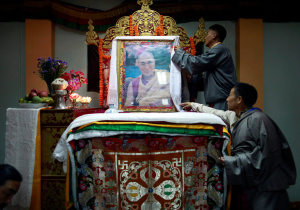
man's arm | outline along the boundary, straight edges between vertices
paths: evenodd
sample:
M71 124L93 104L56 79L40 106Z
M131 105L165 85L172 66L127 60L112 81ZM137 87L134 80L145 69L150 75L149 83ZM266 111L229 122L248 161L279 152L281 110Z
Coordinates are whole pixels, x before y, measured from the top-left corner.
M192 75L201 73L205 71L209 71L210 69L214 69L215 66L218 65L219 57L221 56L219 51L217 50L210 50L207 52L201 55L195 56L190 55L190 54L185 52L182 48L176 50L172 58L172 60L176 65L192 74Z
M231 111L225 111L216 109L206 106L202 104L192 102L191 105L190 105L193 110L199 112L210 113L218 116L222 118L227 124L231 125L237 120L235 112Z

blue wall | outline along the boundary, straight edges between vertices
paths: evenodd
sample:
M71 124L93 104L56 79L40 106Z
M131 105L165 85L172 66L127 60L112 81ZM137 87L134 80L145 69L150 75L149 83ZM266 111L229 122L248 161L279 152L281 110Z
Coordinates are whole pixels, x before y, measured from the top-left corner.
M264 79L264 111L273 118L273 119L280 127L287 139L291 147L299 174L300 162L300 144L298 132L300 128L299 124L300 108L300 95L299 97L300 84L299 80L300 76L300 43L299 39L300 35L300 23L264 23L263 27L264 27ZM293 201L300 201L300 184L298 179L295 186L292 186L289 190L290 199Z

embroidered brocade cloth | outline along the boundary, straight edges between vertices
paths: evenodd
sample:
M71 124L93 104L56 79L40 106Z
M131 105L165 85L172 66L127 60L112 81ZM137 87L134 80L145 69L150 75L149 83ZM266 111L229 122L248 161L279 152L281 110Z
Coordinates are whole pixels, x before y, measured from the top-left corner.
M202 136L174 136L154 134L125 134L108 137L99 137L76 140L71 142L72 147L75 159L77 183L76 196L79 202L79 208L96 209L202 209L212 209L223 206L224 189L223 184L223 167L218 163L218 158L221 154L224 138L213 135Z

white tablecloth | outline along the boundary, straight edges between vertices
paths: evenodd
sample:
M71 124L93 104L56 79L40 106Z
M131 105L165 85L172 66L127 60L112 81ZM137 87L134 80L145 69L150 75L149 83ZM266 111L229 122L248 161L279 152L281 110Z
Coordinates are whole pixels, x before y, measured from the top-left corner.
M8 107L6 117L5 155L5 163L9 164L15 167L23 176L23 180L20 188L17 194L13 197L12 201L12 205L26 208L30 207L34 169L35 161L36 136L37 132L37 128L39 109L9 108Z

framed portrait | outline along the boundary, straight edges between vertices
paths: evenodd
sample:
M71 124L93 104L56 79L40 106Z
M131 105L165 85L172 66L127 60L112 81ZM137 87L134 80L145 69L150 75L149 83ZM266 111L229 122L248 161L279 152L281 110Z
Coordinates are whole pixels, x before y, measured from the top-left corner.
M116 63L115 67L116 75L109 78L117 78L116 86L118 95L117 100L119 110L128 111L144 111L148 112L153 111L168 112L172 112L176 111L177 102L172 95L177 92L172 87L172 81L177 83L177 86L181 84L181 79L176 72L177 71L181 72L171 63L171 58L175 42L178 41L175 37L161 38L163 37L149 37L129 37L118 38L116 43L116 58L111 61ZM177 78L178 82L173 80ZM114 49L113 45L112 52Z

